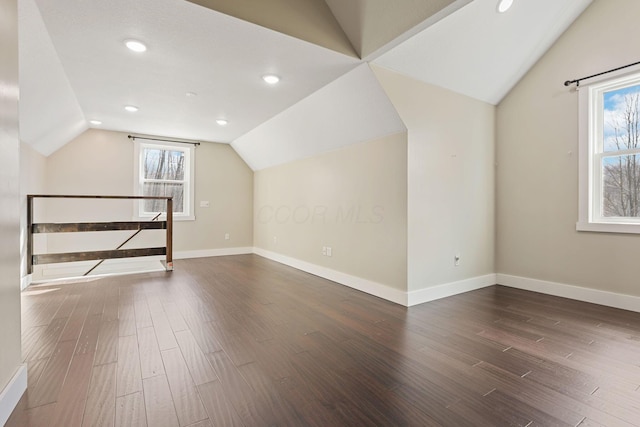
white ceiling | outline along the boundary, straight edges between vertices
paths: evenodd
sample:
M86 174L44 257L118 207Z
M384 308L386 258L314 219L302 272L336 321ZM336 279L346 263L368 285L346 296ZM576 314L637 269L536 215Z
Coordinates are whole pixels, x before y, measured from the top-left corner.
M496 0L441 0L401 1L393 14L382 0L354 0L351 9L333 0L326 0L337 21L365 60L183 0L20 0L21 138L47 156L85 129L90 119L102 120L101 128L135 133L233 144L249 164L258 169L381 135L399 127L396 115L380 97L379 86L371 84L368 67L361 65L373 57L376 64L490 103L496 103L592 0L516 0L512 10L502 15L496 14ZM149 50L141 55L128 51L122 44L129 37L147 42ZM352 121L343 119L350 116L334 106L351 105L364 109ZM278 86L268 86L259 78L266 73L276 73L283 78ZM342 86L355 76L363 79L360 86ZM127 103L141 107L137 113L127 113L123 108ZM225 128L214 123L217 117L230 120ZM241 0L197 0L203 3L237 2ZM279 5L300 4L297 0L276 0ZM376 28L394 27L381 38ZM322 129L331 142L310 129ZM320 0L305 1L317 8ZM389 114L388 121L380 121L380 115ZM356 128L369 125L367 133ZM197 96L187 97L186 92L196 92Z
M19 0L19 26L20 36L19 61L21 85L20 90L20 132L22 140L30 143L35 148L47 156L87 129L87 123L50 38L34 0ZM43 102L43 100L55 100L52 102Z
M252 169L258 170L332 150L352 144L400 132L407 130L367 63L362 65L336 80L233 142L232 146Z
M182 0L85 0L36 0L60 61L86 119L99 119L104 129L228 143L252 129L357 66L359 60ZM128 38L138 39L148 44L148 52L137 54L126 49L123 43ZM27 87L42 78L47 78L48 69L42 67L30 71L39 76L24 76L22 83ZM274 72L283 78L276 88L262 82L261 75ZM41 103L25 105L25 117L40 116ZM122 108L129 103L141 109L133 114L125 112ZM219 118L226 118L230 123L222 128L214 122ZM186 97L187 92L197 93L196 97ZM56 105L61 111L66 105Z
M407 33L413 35L414 29L423 29L443 18L472 1L473 0L431 0L427 1L405 0L325 0L330 9L354 48L361 58L368 59L376 55L378 51L397 40L403 40L403 36Z
M496 12L498 0L474 0L468 5L426 29L375 60L377 64L423 81L493 104L497 104L593 0L515 0L511 9L502 14Z

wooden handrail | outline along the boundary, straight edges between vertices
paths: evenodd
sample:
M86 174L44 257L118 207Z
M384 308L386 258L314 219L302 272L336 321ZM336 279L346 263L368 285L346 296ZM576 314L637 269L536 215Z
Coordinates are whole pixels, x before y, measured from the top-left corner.
M129 196L107 195L58 195L38 194L33 195L29 195L26 197L37 198L63 198L86 199L119 199L128 200L126 199L135 200L168 200L173 198L170 196Z
M37 234L44 233L86 232L107 231L131 231L155 229L166 229L166 221L152 221L111 222L85 223L38 223L32 224L32 233Z
M48 264L69 262L97 260L127 258L162 255L166 255L166 247L156 247L152 248L128 249L76 252L64 253L44 254L34 255L34 264Z
M172 246L173 212L173 201L171 196L126 196L104 195L66 195L32 194L27 196L27 273L32 274L34 264L43 264L92 260L99 260L145 256L165 255L164 267L168 271L173 271ZM33 202L34 198L87 199L153 200L166 200L167 216L166 221L151 222L147 221L94 222L80 223L33 223ZM121 250L122 244L115 250L111 250L33 255L33 233L57 233L126 230L138 230L136 234L145 229L166 229L165 247ZM159 213L154 220L160 215Z

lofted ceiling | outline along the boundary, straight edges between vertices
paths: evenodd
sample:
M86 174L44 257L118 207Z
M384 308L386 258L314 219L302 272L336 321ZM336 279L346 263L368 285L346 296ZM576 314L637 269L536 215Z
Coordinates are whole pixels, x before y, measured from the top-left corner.
M376 79L368 64L363 64L246 134L235 140L231 145L253 170L259 170L334 149L384 136L407 131L397 112ZM299 142L306 141L306 145Z
M375 62L380 65L425 82L440 86L492 104L497 104L569 26L586 8L593 0L515 0L511 9L505 14L496 13L497 0L474 0L467 6L433 25L379 57Z
M370 62L496 105L508 91L592 0L515 0L512 9L503 15L496 12L497 0L239 0L18 0L20 21L21 139L47 156L89 127L152 135L231 144L252 168L260 169L405 129L366 63ZM149 47L145 53L134 53L123 47L126 39L139 39ZM270 72L281 77L280 83L271 87L260 78ZM125 104L140 107L134 114L124 110ZM226 126L217 125L216 119L229 120ZM100 120L100 125L90 124L89 120Z

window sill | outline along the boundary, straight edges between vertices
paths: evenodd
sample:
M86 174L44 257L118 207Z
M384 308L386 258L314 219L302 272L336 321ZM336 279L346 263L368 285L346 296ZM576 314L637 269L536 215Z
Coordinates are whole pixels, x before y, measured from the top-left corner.
M576 231L595 232L611 233L634 234L640 234L640 224L624 223L599 223L577 222L576 225Z

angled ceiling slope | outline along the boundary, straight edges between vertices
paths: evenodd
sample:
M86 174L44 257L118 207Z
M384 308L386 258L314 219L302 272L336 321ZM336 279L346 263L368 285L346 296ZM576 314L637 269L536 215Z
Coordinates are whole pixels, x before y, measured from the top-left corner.
M250 132L234 141L231 145L253 170L260 170L342 147L405 131L405 126L367 63L362 65L316 92Z
M326 0L326 2L361 58L370 59L391 43L397 43L440 20L461 7L471 2L473 0L433 0L427 1L405 0L349 0Z
M18 4L19 8L19 39L20 87L20 139L44 155L49 155L88 128L84 116L48 33L37 6L33 0L20 0Z
M357 58L339 53L183 0L82 0L35 0L65 73L86 118L100 120L102 129L196 140L229 143L357 66L360 62ZM47 77L47 67L28 70L22 82L25 88L39 88L38 79ZM29 103L30 112L24 118L43 116L44 103L58 109L56 97L39 98L39 103ZM147 43L148 49L144 54L137 54L126 49L123 42L131 37ZM278 74L282 79L277 87L268 86L260 77L268 73ZM123 107L129 104L139 107L139 111L133 114L126 112ZM228 120L228 126L218 126L215 121L220 118ZM32 56L32 51L22 50L23 55ZM196 96L185 96L192 91Z
M344 54L366 59L392 42L404 40L403 35L409 36L443 18L473 0L431 0L427 1L405 0L262 0L187 0L200 5L235 17L333 50Z
M299 110L322 117L334 111L316 111L308 99L333 94L319 104L330 110L340 106L345 98L355 107L370 99L367 86L357 93L345 87L345 94L330 89L366 61L486 102L497 103L592 0L516 0L511 12L496 14L497 0L288 0L55 0L19 0L21 11L21 138L45 154L51 153L85 129L90 118L100 120L103 129L177 138L232 143L252 166L258 169L367 139L354 131L349 142L338 135L335 146L299 129L298 135L309 136L309 142L294 144L282 117L289 117L292 129L305 122L296 115ZM138 55L125 49L122 43L130 37L146 42L149 51ZM339 117L309 127L322 133L335 126L338 133L346 128ZM259 78L266 73L277 73L282 79L277 87L268 86ZM127 113L123 108L127 103L141 107L136 114ZM216 119L228 119L228 126L217 126Z
M223 13L315 44L356 58L356 53L347 37L324 0L233 0L187 0L191 2Z
M587 7L593 0L539 0L531 1L515 0L511 9L504 13L497 13L497 0L474 0L469 4L387 52L375 60L376 64L420 80L496 105Z

